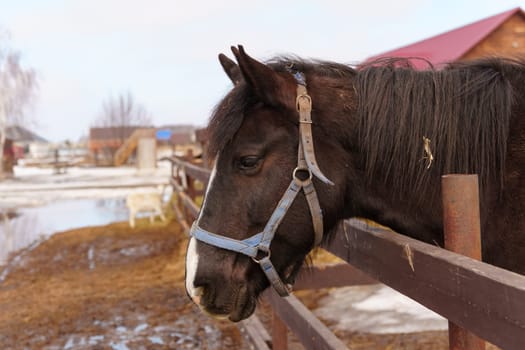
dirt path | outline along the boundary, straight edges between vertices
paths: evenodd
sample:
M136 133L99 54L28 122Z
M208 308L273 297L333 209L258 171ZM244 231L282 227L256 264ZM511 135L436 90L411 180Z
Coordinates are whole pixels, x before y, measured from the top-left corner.
M123 222L102 227L85 228L57 234L34 249L23 253L21 259L12 263L9 273L1 272L5 279L0 284L0 343L2 349L114 349L118 350L135 349L239 349L246 348L236 326L226 322L222 323L209 318L197 310L186 297L183 286L185 238L176 224L165 226L158 225L131 230Z

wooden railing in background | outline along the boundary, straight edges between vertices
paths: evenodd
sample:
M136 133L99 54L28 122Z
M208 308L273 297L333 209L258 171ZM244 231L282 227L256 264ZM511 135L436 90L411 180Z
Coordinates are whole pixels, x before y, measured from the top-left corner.
M501 269L420 241L352 219L345 221L325 249L346 261L350 265L335 266L324 269L315 268L307 274L302 274L294 286L294 290L365 284L381 282L393 288L445 317L455 324L504 349L523 350L525 342L525 276ZM346 349L345 345L294 296L282 298L270 289L263 294L273 308L274 320L271 337L255 316L241 323L241 328L250 339L256 349L287 349L287 328L292 331L307 349ZM173 165L171 183L177 195L177 202L174 207L177 218L187 231L200 210L195 200L201 199L209 177L209 170L190 161L175 157L169 159ZM462 349L461 345L450 344L452 349ZM195 186L198 181L200 187Z

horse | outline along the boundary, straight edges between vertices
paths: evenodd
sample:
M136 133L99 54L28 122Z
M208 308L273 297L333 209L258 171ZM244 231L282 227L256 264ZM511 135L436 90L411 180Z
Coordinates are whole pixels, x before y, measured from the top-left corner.
M525 275L525 149L525 60L494 57L415 70L408 59L392 59L375 61L356 66L284 56L261 62L248 55L242 46L231 48L237 62L220 53L219 60L234 86L213 111L208 126L210 159L214 159L214 165L199 215L192 227L186 255L186 290L191 299L206 313L235 322L247 318L254 312L260 293L271 285L281 295L285 296L309 252L321 242L328 240L342 219L354 217L369 219L403 234L434 245L443 245L441 175L453 173L475 173L479 176L482 253L485 262Z

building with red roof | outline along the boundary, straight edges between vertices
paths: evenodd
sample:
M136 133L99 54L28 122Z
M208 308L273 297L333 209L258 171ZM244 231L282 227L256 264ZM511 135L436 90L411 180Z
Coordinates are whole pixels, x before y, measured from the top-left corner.
M418 42L370 57L367 61L371 61L379 58L388 57L423 58L437 66L444 63L456 61L472 59L484 56L502 56L511 57L525 54L525 12L520 8L516 8L435 36ZM421 60L411 60L415 66L420 68L428 66Z

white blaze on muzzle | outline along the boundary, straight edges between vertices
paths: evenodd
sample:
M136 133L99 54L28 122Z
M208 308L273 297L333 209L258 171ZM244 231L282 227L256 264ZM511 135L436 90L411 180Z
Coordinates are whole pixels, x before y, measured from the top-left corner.
M190 232L190 239L187 250L186 257L186 273L185 282L186 290L191 299L198 305L200 304L200 296L202 293L202 288L195 288L194 283L199 263L199 256L197 248L198 241L193 237L192 238ZM213 186L213 182L216 174L216 166L214 166L210 175L204 201L202 208L204 208L206 204L206 199L208 196L208 194ZM201 210L198 217L196 222L199 222L203 214L203 210Z
M200 304L200 296L202 292L200 288L195 288L194 283L195 278L199 261L199 255L197 251L197 241L194 237L190 237L186 255L186 278L185 282L186 286L186 290L191 299L198 305Z

